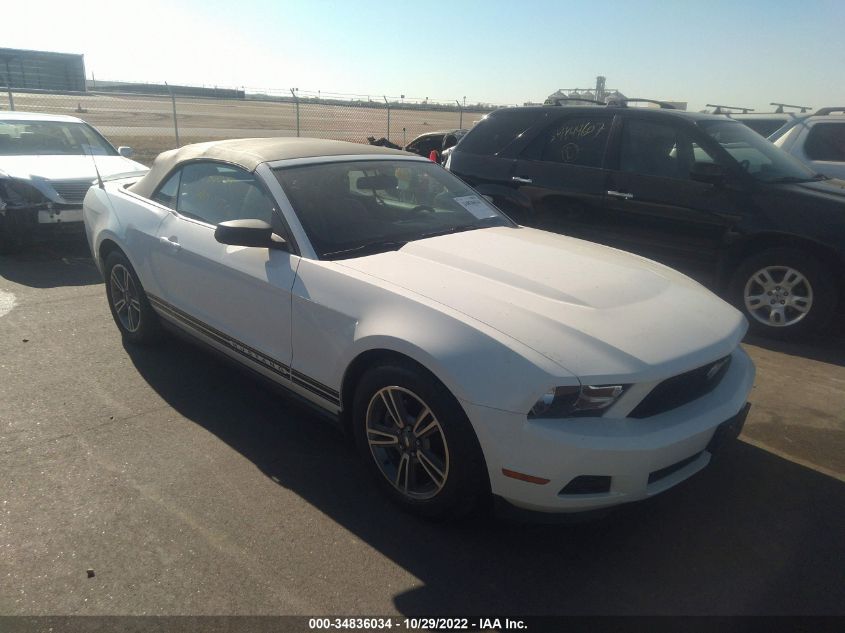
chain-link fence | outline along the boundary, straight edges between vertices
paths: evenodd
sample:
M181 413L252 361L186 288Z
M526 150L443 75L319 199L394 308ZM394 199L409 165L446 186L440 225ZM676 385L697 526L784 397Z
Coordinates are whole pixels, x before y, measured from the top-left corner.
M83 119L97 128L116 146L125 145L133 147L140 162L150 164L159 152L185 144L219 139L278 136L316 137L366 143L368 137L385 138L397 145L404 146L418 135L440 129L467 128L495 107L489 105L468 107L458 102L454 104L409 102L403 99L340 98L299 94L290 90L286 96L264 92L259 94L233 90L191 89L195 93L219 93L226 96L201 96L165 90L160 86L150 85L150 94L104 90L69 93L0 90L0 109L70 115Z

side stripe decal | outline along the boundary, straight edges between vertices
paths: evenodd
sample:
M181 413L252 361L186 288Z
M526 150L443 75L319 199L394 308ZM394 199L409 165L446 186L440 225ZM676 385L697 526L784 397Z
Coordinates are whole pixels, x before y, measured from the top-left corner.
M253 362L257 363L281 377L290 380L295 384L340 407L340 395L338 391L311 378L304 374L244 343L197 319L160 298L148 293L147 298L156 309L195 330L201 334L230 349Z

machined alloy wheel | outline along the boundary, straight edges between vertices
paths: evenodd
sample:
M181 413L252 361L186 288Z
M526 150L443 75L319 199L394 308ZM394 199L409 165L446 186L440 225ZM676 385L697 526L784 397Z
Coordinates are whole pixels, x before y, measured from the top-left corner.
M366 437L370 452L380 471L387 481L403 495L413 500L424 500L434 498L442 490L448 480L450 467L450 454L443 427L428 405L417 395L408 389L397 386L386 386L375 392L369 402L366 412Z
M766 250L750 253L736 267L727 288L730 299L746 316L753 331L768 337L783 339L796 339L806 335L821 333L836 313L839 291L836 276L838 269L832 260L819 257L825 253L823 246L819 246L815 251L784 246L778 246Z
M748 313L759 322L769 327L786 327L793 326L805 318L812 308L814 297L813 288L806 276L796 269L788 266L768 266L756 271L745 284L743 299Z
M141 311L140 296L129 270L123 264L117 264L112 267L109 281L111 290L110 294L114 310L121 324L126 331L132 333L137 332L141 323Z

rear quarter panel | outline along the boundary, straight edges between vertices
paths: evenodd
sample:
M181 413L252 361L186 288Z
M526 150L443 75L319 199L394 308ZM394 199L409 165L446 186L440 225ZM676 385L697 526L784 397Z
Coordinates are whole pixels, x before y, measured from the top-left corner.
M87 237L95 260L102 273L104 264L100 257L101 247L106 240L113 242L124 252L135 270L145 290L157 294L161 293L150 270L150 258L157 245L157 229L170 210L139 196L127 192L124 188L128 183L120 181L105 184L104 190L94 186L89 190L83 205L83 216Z

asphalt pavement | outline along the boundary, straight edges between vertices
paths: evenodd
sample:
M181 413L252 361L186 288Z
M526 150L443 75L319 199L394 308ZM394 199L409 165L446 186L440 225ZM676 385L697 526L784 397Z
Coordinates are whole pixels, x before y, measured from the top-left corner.
M273 392L223 361L174 338L151 350L124 346L111 319L100 277L81 242L45 244L24 255L0 258L0 614L193 614L404 615L493 614L845 614L845 335L841 326L825 337L797 345L751 339L746 346L759 368L745 433L698 476L654 499L622 508L599 520L573 525L521 525L479 516L457 524L431 524L398 511L377 493L343 435L309 411Z

